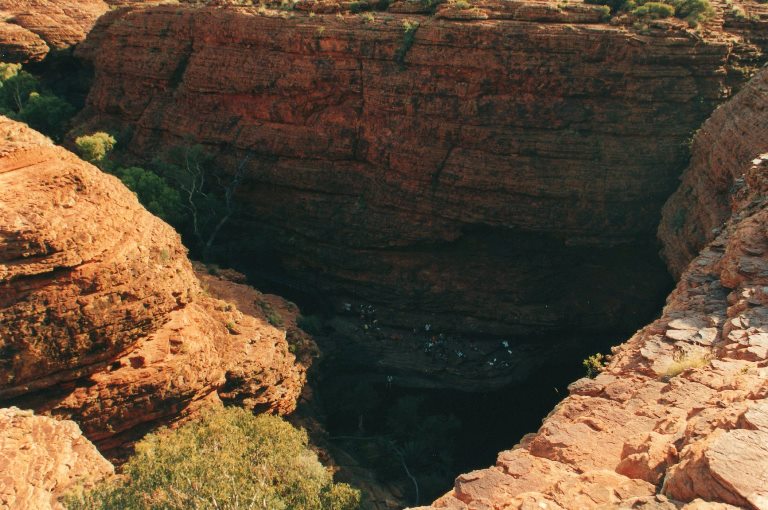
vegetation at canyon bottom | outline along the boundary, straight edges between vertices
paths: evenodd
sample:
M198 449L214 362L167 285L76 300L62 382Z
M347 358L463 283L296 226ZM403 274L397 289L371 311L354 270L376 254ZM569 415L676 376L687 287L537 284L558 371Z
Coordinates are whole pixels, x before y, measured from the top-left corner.
M69 120L75 113L75 107L46 89L36 77L24 70L20 64L0 63L0 114L25 123L56 141L60 141L64 134L66 126Z
M199 421L187 424L174 431L163 430L150 434L136 445L136 452L123 468L123 476L114 481L103 482L91 491L69 495L63 503L71 510L160 510L204 509L321 510L356 510L360 504L360 493L346 484L333 482L331 473L320 463L315 453L309 449L306 432L295 428L280 418L269 415L255 416L244 409L232 407L209 412Z

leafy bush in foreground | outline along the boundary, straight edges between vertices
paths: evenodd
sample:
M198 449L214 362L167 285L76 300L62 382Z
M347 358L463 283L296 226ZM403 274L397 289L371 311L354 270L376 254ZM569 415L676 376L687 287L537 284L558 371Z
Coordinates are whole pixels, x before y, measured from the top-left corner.
M255 416L241 408L229 408L207 414L201 421L185 425L174 431L161 431L149 435L136 445L136 453L124 467L124 481L102 483L89 493L69 496L64 503L71 510L119 509L123 510L242 509L285 510L354 510L359 507L360 493L345 484L334 484L330 473L320 464L315 453L309 449L306 432L296 429L280 418L266 415Z

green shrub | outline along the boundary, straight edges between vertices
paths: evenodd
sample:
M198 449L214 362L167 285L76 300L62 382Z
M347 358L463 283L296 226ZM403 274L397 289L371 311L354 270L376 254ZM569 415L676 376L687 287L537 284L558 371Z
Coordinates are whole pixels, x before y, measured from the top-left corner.
M21 65L0 63L0 113L21 121L57 141L63 136L67 122L75 114L75 108L66 101L47 91L43 90L37 78L22 69Z
M595 8L596 9L600 12L602 20L609 20L610 18L611 11L609 6L605 5L601 5Z
M694 27L712 17L714 12L709 0L666 0L659 2L650 2L646 0L585 0L585 3L608 6L612 14L623 12L628 12L636 16L656 19L674 16L688 22L689 26Z
M714 14L714 10L708 0L684 0L677 5L677 6L675 15L679 18L686 20L691 27L695 27L700 23L704 22L711 18Z
M609 7L611 11L615 13L621 9L624 4L624 0L585 0L585 3L595 5L604 5Z
M26 104L19 113L17 117L21 121L25 122L31 127L43 133L57 141L61 139L64 134L66 128L66 124L75 112L74 107L67 102L60 98L51 94L40 94L36 92L32 92L29 96Z
M178 191L169 186L165 179L153 172L140 167L129 167L125 168L119 168L114 172L128 188L135 193L143 206L152 213L164 220L173 224L182 221L185 211L182 205L181 197Z
M32 75L21 69L21 65L17 64L2 64L2 87L0 87L0 107L4 113L12 116L19 113L23 108L32 92L38 91L39 87L38 80Z
M415 41L415 34L419 26L419 22L407 19L403 21L402 26L404 31L403 38L401 45L395 53L395 60L399 63L402 68L405 64L405 57Z
M639 17L654 19L659 19L671 17L675 14L675 8L672 6L664 3L656 2L649 2L631 10L632 14Z
M267 302L265 301L259 301L258 304L264 314L266 319L268 323L277 328L282 328L285 326L283 317Z
M90 135L86 135L76 138L75 142L79 155L85 160L96 165L101 165L104 161L108 154L112 151L116 144L116 139L108 133L102 132L97 132Z
M206 414L201 421L184 425L175 431L164 430L149 435L136 445L136 452L124 467L125 479L103 483L88 493L68 496L64 504L71 510L161 510L204 509L323 510L354 510L359 508L360 498L359 492L344 484L334 484L330 472L323 467L309 447L306 432L296 429L280 418L266 415L255 416L241 408L228 408Z
M603 369L606 362L606 357L601 353L597 353L590 356L582 361L582 364L586 370L586 377L593 378L597 376Z
M6 63L0 62L0 83L4 83L9 79L17 75L21 69L21 64L15 63Z

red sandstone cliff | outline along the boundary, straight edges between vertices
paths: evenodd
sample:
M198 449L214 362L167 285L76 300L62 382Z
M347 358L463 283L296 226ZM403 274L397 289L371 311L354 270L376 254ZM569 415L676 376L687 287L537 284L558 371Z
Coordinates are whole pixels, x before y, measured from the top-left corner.
M706 211L708 200L723 188L707 189L714 176L739 182L720 197L731 213L712 211L723 219L713 240L686 266L660 317L615 350L612 362L596 379L579 379L570 386L570 394L545 420L539 431L524 438L515 449L500 453L496 466L457 477L455 488L429 508L463 509L530 509L649 508L663 510L683 507L687 509L768 508L768 297L768 157L762 132L768 125L768 72L763 71L732 101L720 108L697 134L692 164L682 186L701 178L700 195L688 195L687 211ZM689 245L671 241L665 248L674 260L685 260ZM733 125L755 126L757 131L737 129ZM678 192L675 201L686 195Z
M731 195L744 185L744 163L761 153L768 152L768 126L766 122L764 109L768 103L768 80L763 78L753 80L748 88L726 105L716 110L697 132L692 144L692 158L689 166L683 174L681 185L664 206L662 221L658 232L664 246L663 253L672 272L678 276L702 247L716 237L723 223L732 213Z
M42 60L52 50L60 50L71 46L83 40L94 24L98 17L108 10L109 4L103 0L0 0L0 58L4 62L22 62Z
M16 408L0 409L0 509L16 509L43 510L64 508L56 500L78 486L88 486L112 474L114 470L112 466L81 433L77 425L70 421L62 421L40 416L35 416L29 411L23 411Z
M470 12L476 19L456 20L457 13L442 7L435 16L403 13L410 4L399 2L369 18L352 14L308 16L306 9L323 11L320 4L300 3L292 13L258 9L161 7L120 12L104 17L78 51L95 65L96 78L81 122L83 129L134 130L129 149L140 158L173 144L197 142L218 153L220 165L231 168L249 152L247 183L238 195L244 214L222 238L238 239L235 255L245 264L271 257L291 276L281 283L334 296L334 302L374 303L380 322L410 330L424 326L469 335L537 335L623 326L652 311L657 294L666 292L665 270L652 262L658 210L675 185L687 152L682 142L743 79L742 70L763 58L748 29L731 33L719 26L698 34L668 22L642 32L602 23L596 7L578 3L559 8L548 2L485 2ZM244 237L261 240L272 250L266 255L239 242ZM757 19L755 33L765 24Z
M193 413L199 406L219 403L223 400L241 403L257 410L284 413L292 411L305 379L305 366L296 362L286 340L286 332L270 325L256 304L271 299L282 310L287 328L294 329L297 310L277 298L268 298L245 286L204 275L202 287L174 230L142 208L133 194L114 177L105 174L21 124L2 118L0 122L0 322L0 406L19 401L24 408L77 420L86 435L104 451L117 447L153 426Z

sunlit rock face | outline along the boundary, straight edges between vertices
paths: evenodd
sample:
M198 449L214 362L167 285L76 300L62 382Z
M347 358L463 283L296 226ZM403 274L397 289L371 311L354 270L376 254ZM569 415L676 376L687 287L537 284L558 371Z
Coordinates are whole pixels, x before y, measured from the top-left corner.
M109 3L102 0L0 0L0 12L3 16L0 26L0 62L32 62L42 60L51 51L60 50L71 47L84 39L98 18L109 9Z
M293 410L305 379L306 367L290 353L285 330L295 329L296 307L280 299L265 296L248 287L203 275L211 281L202 288L176 232L141 206L134 195L117 178L104 173L20 123L0 117L0 354L0 405L14 403L45 413L74 419L102 451L113 451L155 426L189 416L205 405L221 405L222 400L241 403L257 410L284 414ZM285 327L280 330L270 325L256 304L271 299L275 308L284 313Z
M10 509L58 510L65 508L57 500L79 486L89 487L114 473L114 468L82 434L78 426L71 421L61 421L42 416L35 416L32 412L13 408L0 409L0 459L2 466L0 473L0 507Z

